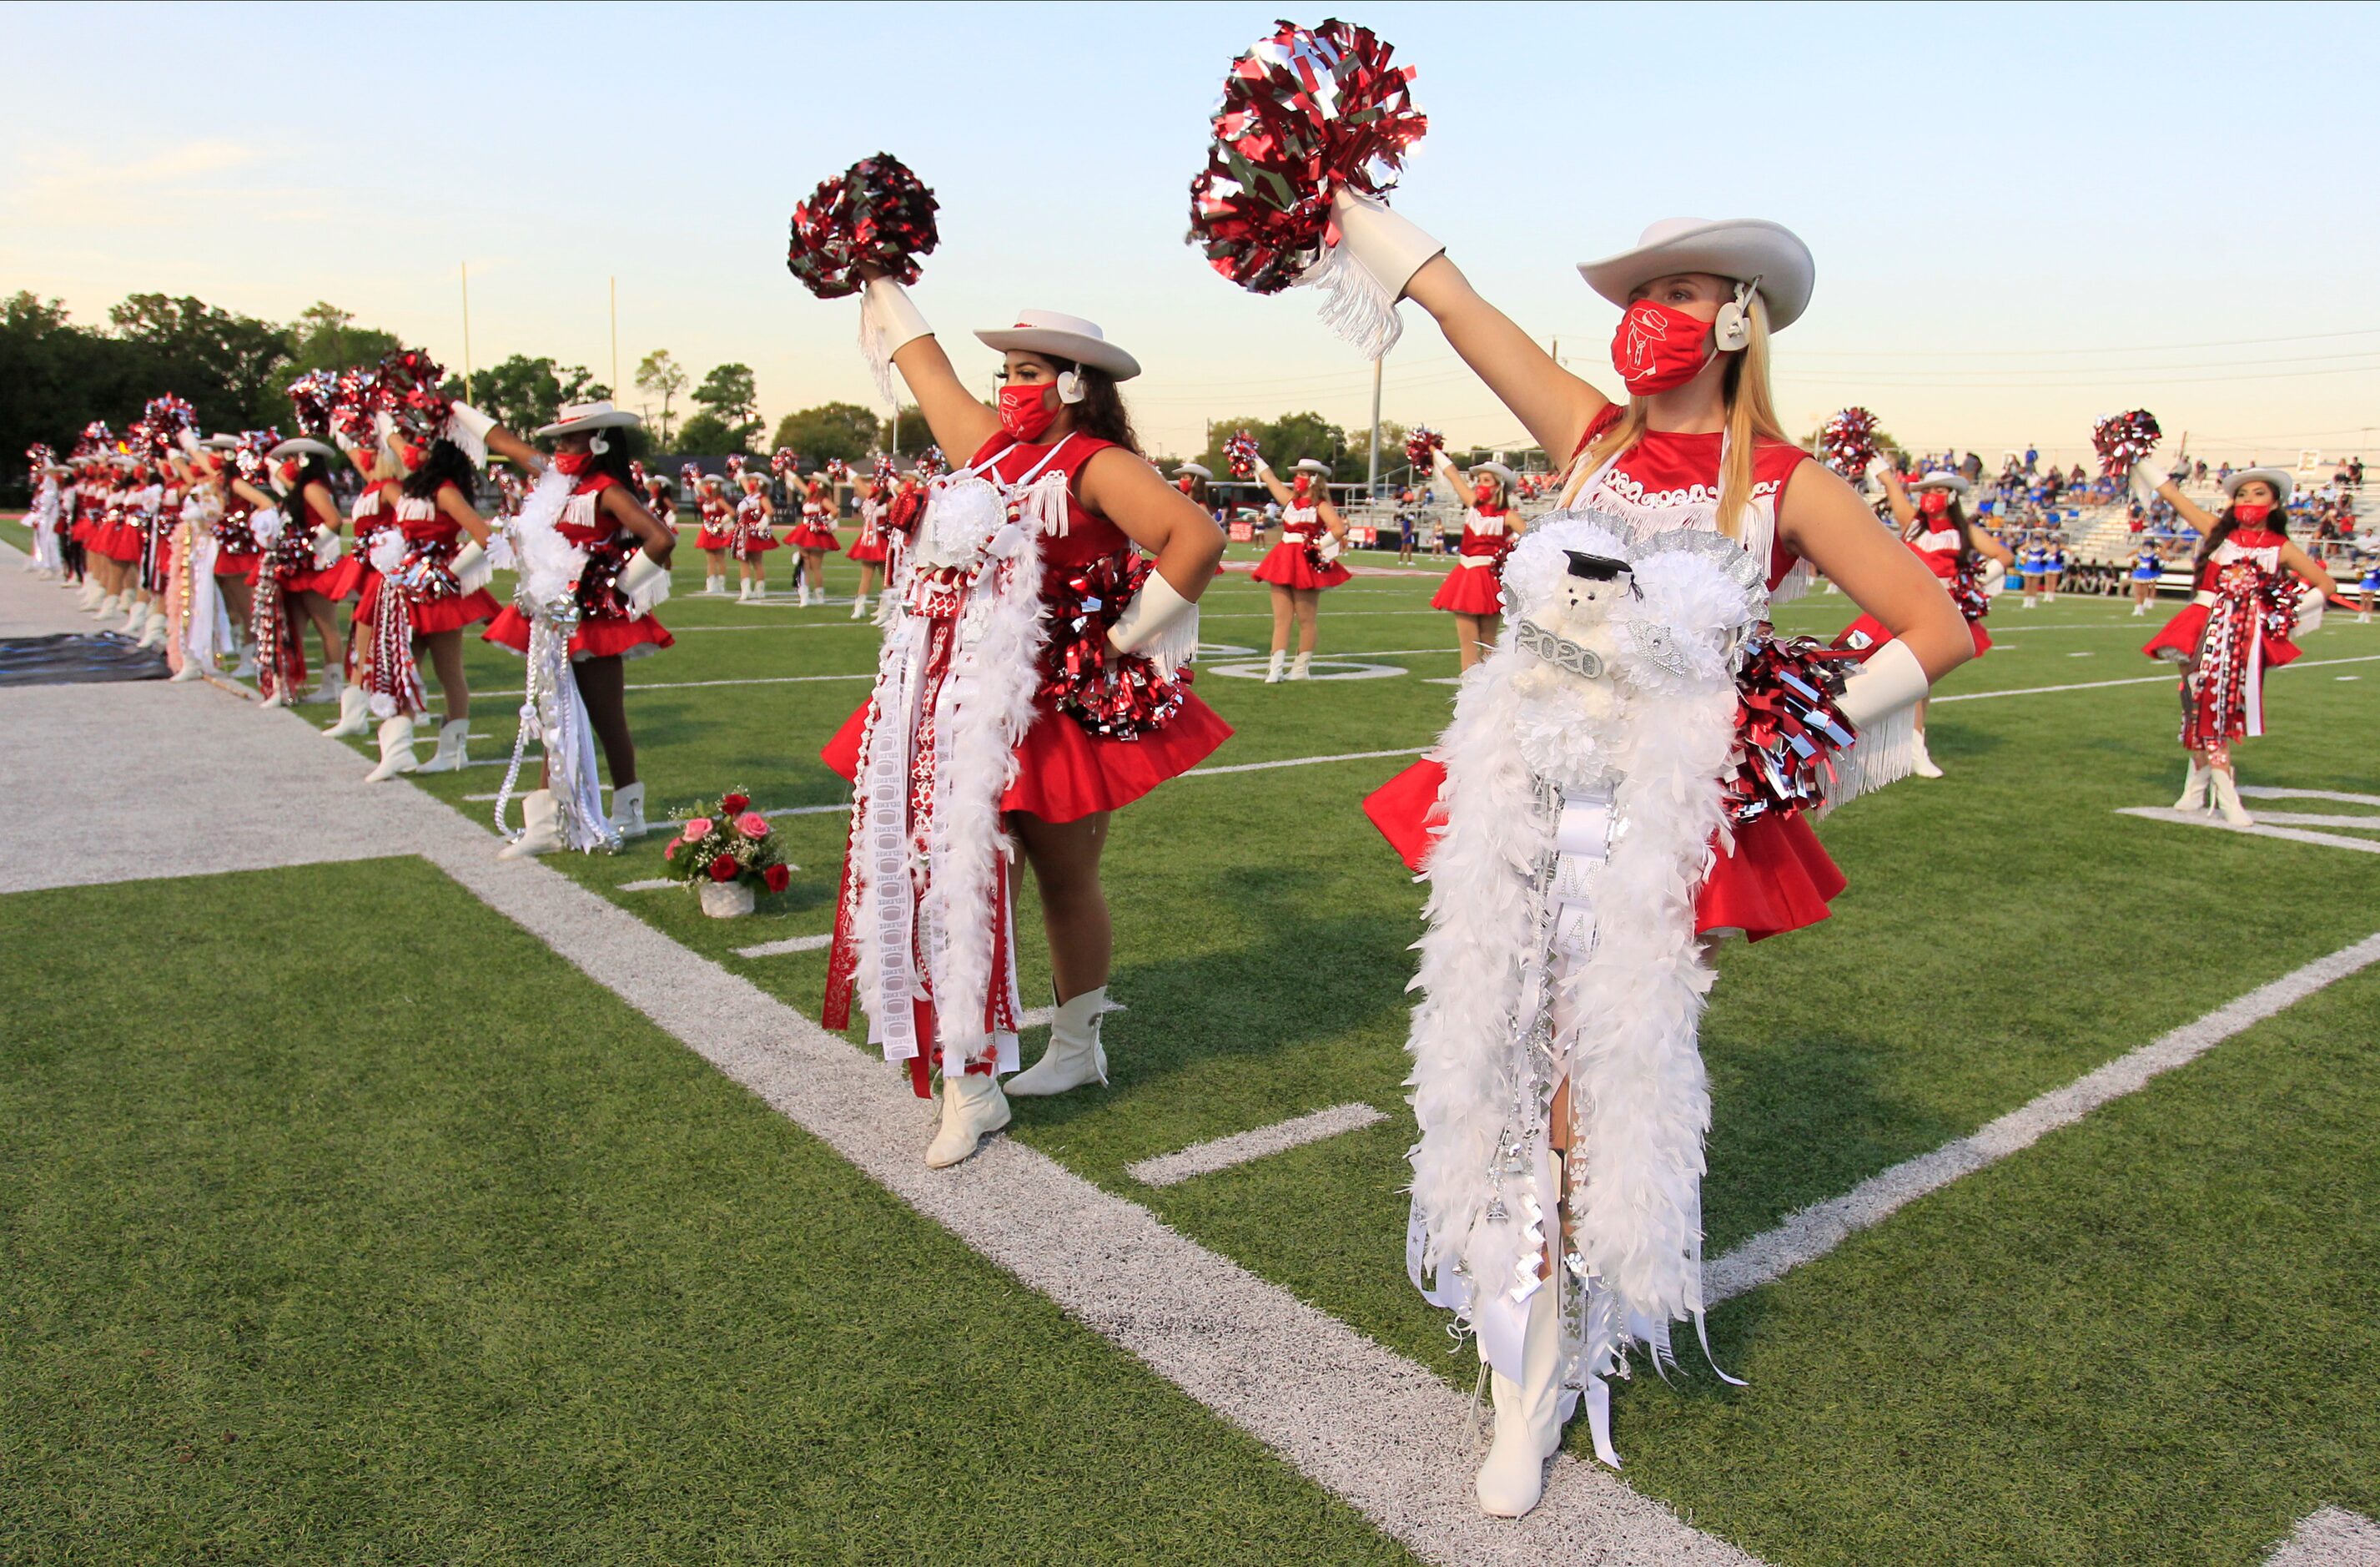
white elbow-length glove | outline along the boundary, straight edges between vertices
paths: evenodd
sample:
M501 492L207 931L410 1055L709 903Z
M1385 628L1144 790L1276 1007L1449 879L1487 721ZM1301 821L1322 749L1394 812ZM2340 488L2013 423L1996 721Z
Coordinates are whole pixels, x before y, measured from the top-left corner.
M892 379L892 357L904 345L933 333L903 285L887 277L876 277L867 284L861 295L860 345L880 395L889 401L897 402Z
M1182 595L1162 575L1152 568L1140 589L1108 633L1109 645L1119 653L1143 653L1158 666L1160 675L1169 678L1196 653L1197 619L1195 602Z
M1838 707L1856 729L1865 729L1876 721L1911 706L1926 697L1931 684L1921 663L1904 643L1896 638L1884 643L1849 679Z
M667 568L651 559L640 547L628 557L615 578L616 587L631 607L633 619L647 614L669 597L670 574Z

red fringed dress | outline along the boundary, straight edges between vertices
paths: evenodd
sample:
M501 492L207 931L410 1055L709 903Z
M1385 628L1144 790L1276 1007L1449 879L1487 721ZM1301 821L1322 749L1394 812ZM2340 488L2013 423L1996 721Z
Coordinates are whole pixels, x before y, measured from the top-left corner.
M884 520L891 503L880 495L859 502L860 531L848 551L849 559L857 564L880 564L888 557L883 530Z
M783 546L776 535L766 498L757 492L747 494L736 503L730 532L732 553L740 560L751 560Z
M2198 567L2194 598L2143 648L2146 655L2183 664L2181 745L2196 752L2263 734L2262 686L2265 672L2293 661L2301 651L2291 640L2297 615L2298 583L2279 561L2286 536L2269 529L2236 527Z
M1310 504L1299 504L1284 508L1282 535L1252 573L1253 579L1293 589L1328 589L1350 580L1353 573L1334 559L1324 559L1325 544L1331 537L1319 514L1319 507Z
M1975 653L1980 656L1993 645L1983 623L1990 601L1981 578L1982 556L1974 557L1965 567L1961 564L1961 538L1955 526L1928 528L1921 518L1920 530L1904 540L1909 549L1940 579L1969 625ZM1857 653L1862 662L1893 636L1876 617L1864 613L1837 636L1832 646Z
M388 495L395 492L393 483L370 483L358 495L350 517L353 538L351 550L326 574L322 593L335 601L354 599L351 622L371 623L382 577L371 563L372 553L399 528Z
M734 508L723 499L707 491L698 497L697 506L699 526L696 542L698 549L705 551L727 551L734 543Z
M218 547L212 573L219 577L239 577L253 585L264 560L262 547L253 532L250 520L255 509L253 504L226 484L220 515L212 530Z
M288 498L291 507L300 515L285 523L306 546L306 564L287 573L282 584L285 593L313 592L336 600L351 575L346 569L354 557L346 556L334 562L330 567L318 569L311 565L311 538L316 525L327 527L334 536L339 532L341 520L334 502L326 511L309 492Z
M1847 883L1803 814L1768 812L1713 843L1713 865L1697 895L1697 932L1740 931L1755 941L1822 921ZM1724 440L1720 433L1653 432L1589 478L1568 505L1605 513L1626 522L1633 538L1684 527L1715 529ZM1807 588L1807 570L1779 536L1776 518L1785 488L1808 454L1787 443L1763 439L1755 449L1753 498L1741 541L1767 562L1767 583L1773 601L1791 600ZM1427 757L1390 780L1365 801L1366 813L1411 869L1420 872L1432 844L1444 764ZM1590 427L1579 448L1582 452L1616 421L1622 410L1615 404Z
M91 551L120 564L136 564L141 556L141 534L134 520L135 491L120 483L110 485L104 495L102 519L92 537Z
M1180 707L1162 726L1126 739L1094 734L1084 723L1060 710L1060 695L1047 679L1035 698L1035 719L1017 749L1019 772L1000 801L1002 811L1026 811L1050 822L1064 822L1121 808L1203 760L1232 735L1230 727L1195 694L1184 691ZM1075 487L1084 465L1111 443L1075 434L1041 471L1063 472L1068 478L1068 531L1042 541L1042 601L1051 615L1051 634L1042 660L1046 674L1062 667L1069 648L1068 621L1080 615L1082 593L1075 585L1088 568L1122 569L1137 552L1129 539L1111 522L1082 507ZM1003 433L990 442L972 463L1011 484L1050 455L1051 447L1025 444ZM856 778L859 741L872 703L864 703L841 727L820 753L828 766L848 781Z
M103 492L96 482L89 479L79 479L71 490L74 519L67 531L68 538L77 544L91 550L103 510Z
M609 656L642 657L674 645L672 634L652 615L634 616L616 585L617 575L638 544L634 534L604 516L598 504L601 492L619 480L600 472L580 480L565 504L557 532L589 554L575 594L581 618L567 645L573 662ZM484 639L527 655L530 641L531 624L516 606L505 605L484 635Z
M492 620L502 608L485 587L464 592L451 566L464 541L460 526L441 509L440 499L450 491L461 496L459 488L448 482L432 498L400 494L395 505L396 522L407 545L404 560L395 576L405 583L412 632L419 636L460 629Z
M834 512L832 489L814 483L808 490L799 524L793 531L789 541L794 548L802 551L839 552L842 546L834 526Z
M1514 541L1509 507L1495 502L1475 504L1466 512L1456 564L1429 602L1433 608L1464 614L1491 616L1502 613L1503 598L1499 568Z

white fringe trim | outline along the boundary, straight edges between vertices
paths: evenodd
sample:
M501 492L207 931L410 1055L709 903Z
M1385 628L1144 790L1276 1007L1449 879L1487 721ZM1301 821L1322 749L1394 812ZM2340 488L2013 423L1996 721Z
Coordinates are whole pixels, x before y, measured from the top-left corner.
M1343 242L1327 247L1320 259L1299 278L1294 285L1318 288L1325 297L1319 312L1324 322L1368 359L1378 360L1401 340L1402 322L1395 297L1369 272Z
M1853 745L1836 758L1835 781L1825 792L1824 815L1863 796L1910 776L1914 767L1916 745L1915 728L1916 706L1912 703L1883 714L1861 727Z

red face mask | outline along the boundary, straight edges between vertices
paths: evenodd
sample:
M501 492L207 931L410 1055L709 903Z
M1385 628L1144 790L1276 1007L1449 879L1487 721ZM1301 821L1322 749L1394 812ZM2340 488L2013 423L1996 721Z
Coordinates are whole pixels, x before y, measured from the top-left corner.
M1940 516L1948 514L1950 504L1950 495L1946 492L1937 490L1925 492L1919 499L1920 511L1929 516Z
M1046 383L1003 385L998 393L998 414L1002 427L1021 441L1037 443L1057 418L1057 408L1044 406L1046 395L1053 389Z
M1483 481L1475 486L1475 504L1484 508L1496 499L1496 487L1492 482Z
M2260 527L2266 521L2273 508L2270 504L2263 503L2238 503L2233 508L2233 514L2239 525L2248 527Z
M1679 387L1692 380L1710 358L1711 323L1646 298L1633 303L1615 332L1612 346L1613 362L1630 394L1646 395Z
M1307 497L1311 489L1311 480L1308 475L1301 473L1294 476L1293 488L1294 496L1301 500Z
M1176 482L1181 492L1186 496L1194 492L1195 480L1193 477L1184 475L1179 478Z
M407 445L401 448L400 456L403 466L409 471L419 470L425 456L423 450L419 447Z
M591 461L592 452L559 452L552 459L554 467L566 476L575 478L582 476L587 470Z
M277 468L281 487L285 492L295 484L298 476L299 468L298 463L285 461Z

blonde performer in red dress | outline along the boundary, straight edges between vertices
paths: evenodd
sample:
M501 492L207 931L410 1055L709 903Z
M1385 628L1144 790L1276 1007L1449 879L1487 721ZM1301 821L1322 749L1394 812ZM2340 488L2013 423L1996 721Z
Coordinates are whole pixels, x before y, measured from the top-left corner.
M1260 455L1257 459L1256 475L1282 508L1282 534L1254 570L1252 578L1269 585L1273 618L1272 638L1266 684L1282 682L1292 620L1298 631L1298 650L1285 678L1307 680L1318 636L1319 594L1351 579L1352 574L1338 559L1347 532L1345 522L1328 496L1329 466L1309 457L1297 462L1292 483L1285 486Z
M2286 508L2293 481L2286 469L2252 468L2228 476L2223 486L2231 503L2218 518L2189 499L2171 478L2156 481L2149 470L2152 453L2135 463L2136 487L2167 503L2203 535L2193 568L2196 590L2192 601L2143 650L2182 667L2180 743L2189 756L2184 789L2174 808L2190 812L2213 807L2235 826L2253 823L2238 793L2230 744L2264 733L2263 686L2265 673L2300 656L2292 636L2318 625L2324 596L2338 592L2328 571L2286 536Z
M766 492L767 479L761 472L746 467L740 456L729 459L731 475L740 486L741 493L735 500L729 532L732 552L738 561L742 578L738 596L739 601L760 601L767 598L765 577L767 553L782 546L774 531L775 508Z
M888 553L884 531L892 499L892 476L889 462L874 475L855 475L853 480L860 528L847 553L859 571L851 619L859 620L868 617L871 599L882 578Z
M835 525L836 508L833 483L827 473L820 472L809 476L798 522L788 541L799 556L796 599L797 606L808 607L815 597L821 605L826 599L823 584L823 564L826 554L840 552L841 546Z
M698 528L696 544L705 560L705 596L725 596L726 561L734 541L734 505L725 496L722 477L705 473L695 481L695 502Z
M1439 473L1457 495L1467 495L1468 503L1454 566L1431 600L1431 607L1451 612L1456 617L1459 670L1467 672L1500 636L1504 604L1500 568L1523 528L1522 519L1511 504L1516 480L1512 470L1499 461L1473 465L1469 485L1441 448L1433 453Z
M1099 869L1110 814L1205 759L1231 732L1188 688L1185 664L1197 640L1193 603L1212 579L1225 543L1219 529L1141 456L1117 386L1140 366L1088 321L1050 311L1020 311L1015 325L976 334L1004 356L998 411L978 401L898 283L879 275L866 285L862 333L898 367L941 449L972 454L968 467L934 480L913 540L893 548L877 689L823 754L856 788L825 1018L839 1028L856 999L888 1059L907 1063L921 1094L936 1067L943 1084L939 1125L925 1160L937 1168L965 1159L1011 1114L998 1077L1018 1064L1010 845L1019 849L1039 889L1058 1006L1047 1052L1009 1091L1041 1096L1107 1079L1098 1019L1105 1010L1113 940Z

